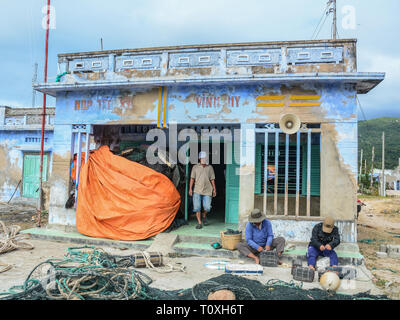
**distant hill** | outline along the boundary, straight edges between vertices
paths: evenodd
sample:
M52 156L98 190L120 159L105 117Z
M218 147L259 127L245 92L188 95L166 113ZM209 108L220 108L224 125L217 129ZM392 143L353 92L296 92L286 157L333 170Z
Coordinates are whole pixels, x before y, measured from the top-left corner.
M375 146L375 155L374 168L382 168L382 132L385 132L385 169L393 169L399 165L400 151L400 118L388 117L383 117L365 121L359 121L358 128L359 156L362 148L363 150L363 159L367 159L367 167L370 168L371 164L372 150L372 146Z

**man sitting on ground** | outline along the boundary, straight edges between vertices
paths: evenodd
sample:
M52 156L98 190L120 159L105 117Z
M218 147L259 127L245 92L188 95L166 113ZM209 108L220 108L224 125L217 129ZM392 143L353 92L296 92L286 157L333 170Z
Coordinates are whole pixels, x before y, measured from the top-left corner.
M312 235L311 240L308 247L307 256L308 265L311 269L315 270L316 263L318 256L330 257L330 263L331 267L336 267L338 264L338 258L334 248L340 244L340 237L338 229L334 224L334 219L331 217L326 217L323 223L319 223L315 225L312 231Z
M258 209L254 209L249 216L245 231L245 236L246 242L241 242L237 244L237 248L240 253L255 260L256 264L260 263L259 257L259 253L265 250L268 251L276 249L278 255L280 258L284 250L285 244L285 239L282 237L274 238L271 222L267 218L265 214ZM281 264L280 260L278 264Z

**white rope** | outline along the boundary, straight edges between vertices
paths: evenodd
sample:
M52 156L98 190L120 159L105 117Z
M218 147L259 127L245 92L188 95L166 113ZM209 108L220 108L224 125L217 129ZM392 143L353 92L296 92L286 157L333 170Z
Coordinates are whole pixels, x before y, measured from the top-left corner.
M22 235L18 234L21 228L20 226L14 225L8 227L0 220L0 224L2 232L0 230L0 254L12 251L18 249L22 249L29 250L33 249L33 245L29 243L21 241L27 238L27 235ZM12 265L6 264L0 262L0 273L6 272L12 268Z
M12 266L8 264L4 264L0 262L0 267L1 265L0 272L1 273L5 272L11 269L12 267Z
M155 267L151 261L151 259L150 254L146 251L142 251L142 252L146 266L147 267L159 273L181 272L185 272L185 266L183 265L179 266L175 266L171 264L167 264L163 266L165 267ZM160 255L162 257L161 252Z
M0 254L4 253L18 249L32 250L34 248L33 245L27 242L21 241L27 239L28 237L27 235L23 235L19 234L21 227L17 225L13 225L8 227L0 220L0 225L3 231L0 234Z

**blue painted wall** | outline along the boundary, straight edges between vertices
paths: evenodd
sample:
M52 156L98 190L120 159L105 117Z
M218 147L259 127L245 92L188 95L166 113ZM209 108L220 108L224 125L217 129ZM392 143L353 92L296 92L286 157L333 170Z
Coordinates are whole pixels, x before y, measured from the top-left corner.
M41 134L40 130L0 130L0 201L8 201L17 186L19 181L22 177L23 171L23 157L24 153L40 153L40 140ZM48 178L51 175L52 161L53 131L45 131L45 138L44 151L50 153L50 158L48 170ZM22 194L22 183L13 197L19 198Z

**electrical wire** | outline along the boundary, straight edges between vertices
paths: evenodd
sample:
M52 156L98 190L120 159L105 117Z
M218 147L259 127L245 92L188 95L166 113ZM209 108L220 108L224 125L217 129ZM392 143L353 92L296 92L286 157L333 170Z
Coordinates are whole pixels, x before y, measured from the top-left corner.
M323 27L329 14L330 13L326 13L325 18L323 21L323 23L322 23L320 28L317 33L315 37L316 40Z
M327 10L330 4L330 2L328 2L327 5L324 10L319 22L314 31L311 37L311 39L314 39L314 36L324 17L325 15L325 20L327 15ZM315 37L316 39L316 36Z
M359 107L364 119L364 121L367 121L367 119L365 115L364 111L357 95L356 97L358 104Z

